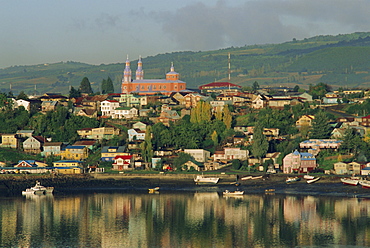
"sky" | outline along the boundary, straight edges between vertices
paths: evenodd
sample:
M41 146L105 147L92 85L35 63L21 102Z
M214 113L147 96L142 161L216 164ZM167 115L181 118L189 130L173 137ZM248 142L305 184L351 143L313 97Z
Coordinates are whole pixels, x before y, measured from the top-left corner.
M136 0L17 0L0 0L0 68L18 65L30 65L68 61L73 61L99 65L100 64L123 63L128 55L130 60L135 60L140 56L144 57L179 51L204 51L255 44L278 43L290 41L294 38L298 40L318 35L334 35L370 31L370 0Z

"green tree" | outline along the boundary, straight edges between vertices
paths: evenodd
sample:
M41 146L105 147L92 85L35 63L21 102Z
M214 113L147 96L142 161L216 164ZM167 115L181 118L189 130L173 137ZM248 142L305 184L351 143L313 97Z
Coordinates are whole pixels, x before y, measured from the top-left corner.
M111 78L109 76L107 80L103 79L101 86L102 95L103 94L114 93L114 86Z
M319 111L315 116L309 136L312 139L326 139L330 137L331 135L332 128L329 123L329 119L324 111Z
M192 159L194 159L190 154L182 152L180 152L177 157L173 160L173 164L174 168L178 169L176 170L181 170L181 169L183 165L183 164Z
M229 109L227 105L225 107L224 105L223 111L223 115L222 119L224 123L225 124L227 129L230 129L231 128L232 120L232 116Z
M21 91L17 97L17 100L21 99L26 100L28 100L29 99L27 95L26 95L24 91Z
M84 77L81 82L80 84L79 91L82 93L92 94L93 92L89 79L86 77Z
M331 86L330 86L327 84L320 82L322 83L319 83L315 86L310 85L309 88L309 94L311 94L314 99L319 99L325 96L325 94L331 91Z
M253 137L251 150L253 155L261 161L262 157L264 157L268 150L269 144L267 140L265 135L263 133L263 127L260 123L256 123L253 130Z
M343 151L348 154L352 153L352 154L356 156L364 145L365 145L362 139L355 129L351 128L347 128L344 134L343 141L341 144L340 149L342 151Z
M259 90L260 87L257 81L255 81L252 86L252 89L255 93L258 89Z
M73 86L72 86L69 92L69 98L73 98L80 97L81 95L81 93L79 89L76 90Z
M214 130L211 136L211 138L214 144L214 146L217 146L218 144L218 135L216 130Z
M146 129L145 138L143 142L140 145L142 156L145 162L150 163L153 156L152 142L151 139L152 134L151 127L149 124Z

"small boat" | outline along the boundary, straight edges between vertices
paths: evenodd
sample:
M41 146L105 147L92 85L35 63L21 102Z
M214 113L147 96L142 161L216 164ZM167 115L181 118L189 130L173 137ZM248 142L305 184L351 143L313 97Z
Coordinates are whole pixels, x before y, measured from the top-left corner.
M242 177L241 180L248 180L252 179L252 176L244 176L246 177Z
M252 180L257 179L262 179L263 176L262 175L260 176L253 177L251 178Z
M309 185L310 184L315 182L321 179L319 178L321 177L317 177L306 181Z
M342 178L340 179L342 183L348 185L357 186L359 184L360 178L361 177L352 177L350 178Z
M149 193L154 193L159 191L160 187L156 187L154 188L147 189L149 190Z
M197 184L217 184L219 180L219 178L211 177L205 177L202 175L198 175L195 179L194 177L194 182Z
M359 183L362 187L363 188L370 188L370 181L366 180L360 180Z
M36 181L36 182L35 186L28 188L24 191L22 191L22 195L37 194L53 193L54 187L46 187L41 185L39 181Z
M244 191L233 191L225 190L223 193L223 195L228 196L239 196L244 194Z
M316 177L306 174L308 175L304 175L303 178L307 180L310 180L315 178Z
M298 177L287 177L286 182L287 183L291 183L295 182L300 181L300 178Z

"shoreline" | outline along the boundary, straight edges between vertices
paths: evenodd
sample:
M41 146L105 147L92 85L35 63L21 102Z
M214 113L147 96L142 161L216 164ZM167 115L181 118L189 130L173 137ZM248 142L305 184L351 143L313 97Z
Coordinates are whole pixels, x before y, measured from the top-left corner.
M307 184L305 179L294 183L288 184L284 182L288 175L282 174L274 174L262 179L240 181L238 186L235 185L237 175L225 174L207 174L207 176L215 176L220 177L219 183L214 185L196 185L193 180L195 174L128 174L94 174L72 175L30 175L4 176L1 181L0 186L0 192L7 195L17 195L27 188L34 185L36 180L40 181L43 186L54 186L56 195L71 192L102 192L107 191L143 192L147 192L149 188L160 187L160 192L222 192L226 189L232 191L237 190L244 190L246 195L251 194L271 194L327 196L366 198L370 198L370 189L365 189L360 186L355 186L343 185L340 181L340 177L331 175L320 175L320 180L312 184Z

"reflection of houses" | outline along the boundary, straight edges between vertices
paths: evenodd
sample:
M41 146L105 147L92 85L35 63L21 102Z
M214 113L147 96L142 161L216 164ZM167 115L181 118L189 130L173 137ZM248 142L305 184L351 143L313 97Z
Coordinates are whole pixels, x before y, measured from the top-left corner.
M133 156L131 155L119 155L114 158L114 163L112 164L113 168L113 170L119 170L117 171L128 170L132 170L133 168Z
M104 161L113 161L116 156L122 156L131 155L127 152L126 151L126 147L124 146L103 146L101 152L101 160Z
M196 161L201 162L206 162L210 157L210 152L206 150L202 149L184 149L184 153L190 154Z
M304 153L301 153L296 150L296 151L285 156L283 160L283 173L291 173L295 172L302 173L308 172L314 170L316 167L316 159L312 154L303 152Z

